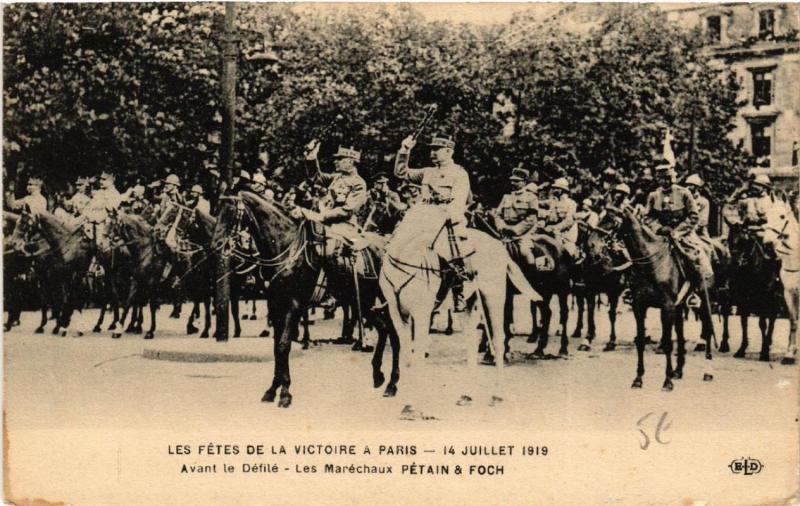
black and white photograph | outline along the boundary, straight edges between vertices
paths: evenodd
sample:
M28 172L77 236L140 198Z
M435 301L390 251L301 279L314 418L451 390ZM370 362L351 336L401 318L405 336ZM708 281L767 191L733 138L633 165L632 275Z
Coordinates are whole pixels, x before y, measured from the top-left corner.
M797 337L800 300L800 3L420 3L114 2L18 3L2 2L3 400L3 482L5 502L20 505L375 505L594 505L800 505L800 394Z

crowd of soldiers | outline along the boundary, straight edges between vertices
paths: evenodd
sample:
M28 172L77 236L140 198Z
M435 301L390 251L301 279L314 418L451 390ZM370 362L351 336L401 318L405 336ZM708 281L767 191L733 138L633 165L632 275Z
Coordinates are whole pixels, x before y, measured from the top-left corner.
M590 194L576 202L572 182L565 176L546 182L533 183L531 171L521 167L514 168L510 175L510 190L495 209L488 210L473 197L468 171L453 161L454 139L444 134L436 134L428 145L433 167L417 169L408 166L411 150L416 146L416 137L405 138L396 157L394 174L378 173L369 184L359 175L360 151L350 147L340 147L334 156L334 171L322 171L318 161L320 142L315 140L308 145L305 163L312 167L314 176L298 185L284 188L268 180L264 173L241 171L234 176L233 189L245 189L280 204L293 217L315 221L327 226L331 233L353 242L364 230L393 235L388 249L399 257L410 235L435 234L446 223L450 227L457 259L453 266L465 277L473 276L467 256L457 253L470 250L463 232L472 215L486 214L500 236L518 241L520 254L531 264L546 270L546 259L533 257L532 235L544 233L555 237L576 264L581 262L581 252L576 245L579 221L594 227L604 219L617 219L622 210L629 206L648 223L655 233L672 238L693 267L699 283L712 275L711 263L714 253L708 230L710 203L704 195L704 181L695 173L678 182L675 164L665 160L655 164L654 174L647 170L634 180L625 180L613 169L605 170ZM157 216L171 203L212 213L212 205L206 197L207 190L198 184L183 188L177 174L146 184L136 184L121 192L115 185L115 176L108 171L95 178L77 178L72 195L55 195L49 202L42 194L42 180L32 177L27 180L27 196L17 199L9 192L6 199L7 209L14 210L26 205L33 212L50 211L66 223L76 224L83 220L101 224L109 211L119 209L140 215ZM788 199L775 197L768 176L758 174L732 195L726 219L757 228L766 221L766 213L778 206L797 215L797 197L791 205Z

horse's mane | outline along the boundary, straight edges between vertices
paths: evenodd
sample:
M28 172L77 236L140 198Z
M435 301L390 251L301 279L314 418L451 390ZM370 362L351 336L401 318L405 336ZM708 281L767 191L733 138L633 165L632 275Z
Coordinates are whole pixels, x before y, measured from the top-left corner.
M124 213L120 213L120 218L123 223L127 226L131 228L139 235L144 235L149 234L152 227L147 223L145 219L140 216L133 214Z
M75 228L69 226L53 214L49 212L45 211L38 212L39 219L45 223L49 226L54 229L55 232L64 235L68 235L75 231Z
M261 197L254 193L247 191L242 191L238 193L242 199L254 207L253 211L257 211L263 215L268 215L275 218L278 226L287 232L294 231L297 229L298 223L287 215L285 211L275 203Z

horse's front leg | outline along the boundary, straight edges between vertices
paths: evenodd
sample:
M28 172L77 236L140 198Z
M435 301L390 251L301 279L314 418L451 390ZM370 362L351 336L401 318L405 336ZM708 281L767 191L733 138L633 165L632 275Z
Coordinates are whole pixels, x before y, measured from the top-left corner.
M191 311L187 322L186 331L187 335L191 335L198 332L198 328L194 326L194 322L196 317L199 313L199 300L195 299L193 302L193 307Z
M661 321L662 327L661 346L664 351L666 362L665 380L661 390L670 392L673 388L672 378L673 374L672 355L672 331L673 323L677 323L678 319L682 321L683 311L673 306L669 306L661 309Z
M285 329L278 344L278 350L282 364L280 378L281 389L278 406L284 408L290 407L292 400L292 396L290 392L291 379L290 372L290 353L292 340L296 338L298 333L299 315L297 302L293 301L293 308L287 313L285 323Z
M274 312L273 319L273 323L275 335L273 342L274 368L273 380L271 386L267 389L262 397L262 402L274 402L277 393L277 389L281 386L282 368L283 364L280 357L281 348L280 347L280 341L286 338L285 315L280 314L279 310ZM289 311L285 308L280 308L280 311Z
M575 329L571 336L574 338L579 338L582 336L583 328L583 322L584 312L585 302L589 302L588 301L587 293L584 287L583 293L579 292L574 295L575 300L577 304L577 320Z
M104 301L101 301L101 305L100 310L99 317L97 322L93 329L93 332L100 332L102 324L103 324L106 311L107 303L106 305Z
M156 299L153 293L149 298L149 306L151 318L151 322L149 330L144 334L144 339L153 339L156 328L156 320L157 306Z
M766 325L766 329L762 329L762 346L759 357L759 361L770 362L770 351L774 329L775 319L776 321L776 315L772 314L766 317L767 322Z
M676 368L672 375L673 379L682 379L683 369L685 364L686 346L686 342L684 332L684 320L681 318L676 318L674 322L675 334L676 334L677 356Z
M209 295L206 295L203 300L204 312L204 327L202 332L200 335L201 338L208 338L210 330L211 322L211 312L210 307L211 303L211 299Z
M646 307L636 305L633 308L634 317L636 322L636 334L635 341L637 352L637 374L632 384L632 388L641 388L643 385L643 376L645 372L644 363L645 337L645 327Z
M735 358L744 358L745 356L748 345L748 317L749 309L744 307L739 307L740 314L741 330L742 334L740 347L734 355Z
M559 307L560 315L559 321L561 329L561 343L559 351L559 355L564 356L568 356L568 343L569 343L567 331L567 327L569 311L568 300L568 293L564 292L559 294L558 298L559 300Z

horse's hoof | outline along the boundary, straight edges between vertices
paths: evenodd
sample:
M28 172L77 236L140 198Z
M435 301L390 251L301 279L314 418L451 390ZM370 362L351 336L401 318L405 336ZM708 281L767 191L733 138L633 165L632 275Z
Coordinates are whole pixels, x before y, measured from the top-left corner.
M131 327L128 327L125 331L125 333L130 334L135 334L135 328Z
M4 327L4 331L7 332L11 330L12 326L13 325L7 324L5 324Z
M671 380L670 379L666 379L662 387L662 391L668 392L673 390L673 384Z
M309 349L310 345L308 340L304 341L303 342L301 349L305 350ZM366 351L365 349L361 351Z
M770 362L770 355L767 351L767 353L760 353L759 357L759 361L766 362Z
M456 403L457 406L467 406L471 405L472 401L471 397L467 395L462 395Z
M246 314L244 315L242 315L241 318L243 320L249 320L250 318L250 316Z
M374 347L370 345L363 345L361 351L361 352L366 353L370 353L374 351ZM308 346L308 342L306 341L304 346L305 346L306 349Z
M683 375L681 370L675 370L673 374L673 379L678 380L682 379Z
M660 344L657 346L654 352L658 355L661 355L665 354L664 350Z
M37 327L34 332L34 333L39 334L43 334L44 332L44 328L42 327Z
M97 333L101 332L101 327L100 325L96 325L93 329L94 334L95 333Z
M569 354L567 348L561 348L559 351L559 355L563 357L567 357Z
M383 397L393 397L397 394L397 390L398 390L396 385L392 383L388 384L383 394Z
M235 338L239 338L241 335L241 329L236 329L233 336Z
M705 343L697 343L694 350L696 352L702 352L706 350L706 346Z
M631 388L642 388L643 384L643 382L641 378L637 377L633 382L631 386Z
M351 348L352 351L361 351L363 348L363 342L359 341L356 341Z
M68 334L67 330L61 330L59 333L60 337L67 337Z
M721 353L727 353L731 350L727 341L722 341L718 350Z
M444 331L444 335L445 335L449 336L453 334L453 332L454 332L452 327L447 327Z
M269 331L265 329L259 335L259 337L266 338L266 337L270 337L270 333Z
M745 350L740 348L734 355L734 358L745 358Z
M572 338L581 338L582 330L580 330L576 329L571 335Z
M604 346L603 350L604 352L608 352L615 351L616 347L616 343L614 342L609 342Z
M713 375L709 373L704 373L703 377L703 381L707 381L706 382L714 380L713 379Z
M122 334L117 332L113 332L111 336L113 340L114 339L120 339Z
M378 373L373 374L373 384L374 388L379 388L383 384L385 380L385 376L382 372L378 372Z
M578 347L578 351L591 351L591 347L589 345L585 344L580 344Z
M291 406L292 400L292 396L290 393L286 392L281 392L280 397L278 404L278 407L283 408L287 408Z
M204 339L209 337L209 333L207 332L202 332L199 337Z
M527 338L526 342L529 343L536 343L538 340L538 336L534 335L531 335Z
M59 335L59 327L54 327L52 330L52 335Z
M481 365L491 366L495 366L495 361L493 356L489 354L485 354L487 355L484 355L480 362Z
M788 356L790 357L783 357L781 360L781 365L793 365L796 363L796 359L794 357Z
M85 334L81 331L77 331L73 333L73 337L83 337L84 335Z
M187 335L189 335L197 333L199 329L192 325L187 325L186 332Z
M145 332L144 339L153 339L154 337L154 333L151 331Z
M112 330L112 331L116 329L117 327L116 323L112 323L108 328L107 330Z
M270 402L268 403L274 402L276 394L275 390L271 389L268 389L264 394L262 397L261 401L264 402Z

